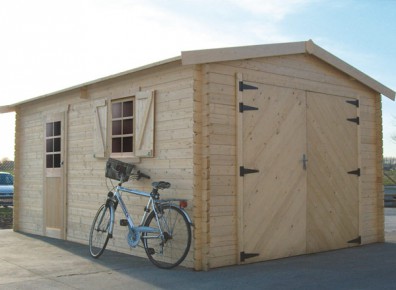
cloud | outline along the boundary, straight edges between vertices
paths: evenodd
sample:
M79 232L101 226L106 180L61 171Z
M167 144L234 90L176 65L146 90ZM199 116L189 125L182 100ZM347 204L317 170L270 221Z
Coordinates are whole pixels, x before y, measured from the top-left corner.
M4 44L0 49L0 76L4 82L2 93L9 101L11 96L16 101L29 97L33 97L80 83L178 55L183 50L289 41L290 38L282 34L276 24L286 16L297 11L312 1L306 0L294 0L274 1L262 0L228 1L190 0L185 1L133 0L106 1L102 0L71 0L62 2L47 0L13 0L0 3L0 27Z

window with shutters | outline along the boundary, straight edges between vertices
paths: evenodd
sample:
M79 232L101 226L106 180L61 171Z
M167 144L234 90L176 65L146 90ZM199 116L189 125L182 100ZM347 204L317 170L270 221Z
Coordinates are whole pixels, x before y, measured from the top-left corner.
M116 100L111 103L111 155L132 155L134 151L134 98L126 98L128 99Z
M121 99L114 99L110 101L102 100L95 101L94 106L94 134L93 155L97 158L105 158L109 156L116 158L129 157L154 157L154 119L155 91L145 91L143 92L138 92L133 96L126 97Z

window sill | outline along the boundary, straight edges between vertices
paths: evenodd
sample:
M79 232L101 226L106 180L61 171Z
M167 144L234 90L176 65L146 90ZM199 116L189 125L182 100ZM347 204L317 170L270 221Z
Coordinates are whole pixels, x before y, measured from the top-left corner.
M132 156L128 156L120 154L111 154L110 157L124 162L129 163L135 164L140 163L141 159L140 157Z

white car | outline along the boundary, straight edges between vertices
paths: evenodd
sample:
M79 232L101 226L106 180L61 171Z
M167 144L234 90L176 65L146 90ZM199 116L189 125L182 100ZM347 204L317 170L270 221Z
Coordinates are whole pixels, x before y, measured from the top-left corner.
M8 207L9 206L13 206L13 202L14 184L14 180L13 175L7 172L0 172L0 206Z

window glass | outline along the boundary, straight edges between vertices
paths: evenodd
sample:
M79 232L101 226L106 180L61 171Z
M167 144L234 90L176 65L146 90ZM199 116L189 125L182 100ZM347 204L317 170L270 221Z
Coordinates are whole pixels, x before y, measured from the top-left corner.
M46 126L46 137L50 137L53 136L53 123L47 123Z
M124 120L123 121L123 134L133 134L133 119L126 119Z
M133 116L133 103L132 101L128 101L123 103L123 117L129 117Z
M49 152L53 152L53 139L47 139L46 142L46 150L47 154Z
M121 142L122 138L112 138L112 152L117 153L118 153L122 152L121 147L122 149L121 145Z
M112 131L111 142L112 146L111 151L113 153L133 153L134 123L134 100L131 98L126 98L126 99L114 101L112 104L112 114L111 119Z
M53 125L53 127L54 131L53 136L60 136L61 134L61 123L59 120L58 122L54 122Z
M46 123L46 141L45 139L46 147L46 168L61 168L61 121L53 122Z
M121 111L122 113L122 103L120 102L116 102L118 103L113 103L112 106L112 117L113 119L117 118L121 118L122 116Z
M60 152L61 150L61 138L54 138L54 152Z
M112 121L112 135L121 135L122 129L122 121L120 120L115 120L117 121Z

